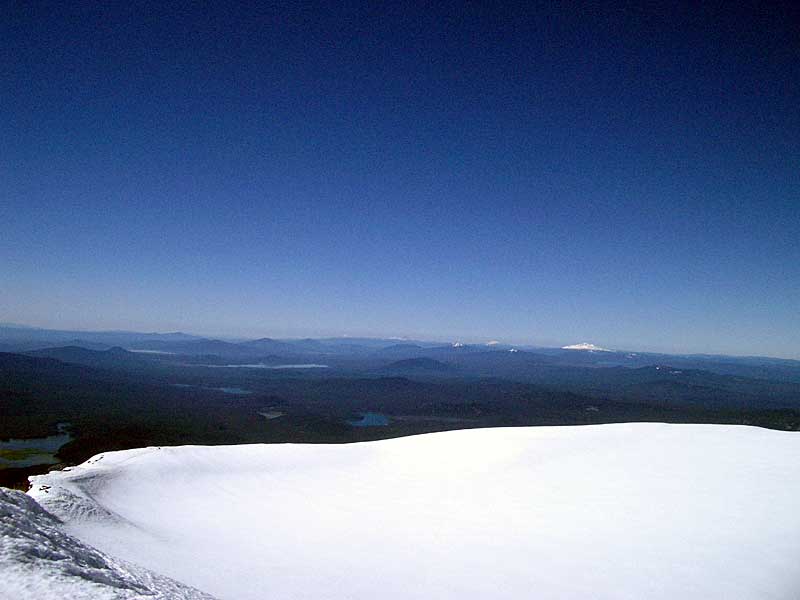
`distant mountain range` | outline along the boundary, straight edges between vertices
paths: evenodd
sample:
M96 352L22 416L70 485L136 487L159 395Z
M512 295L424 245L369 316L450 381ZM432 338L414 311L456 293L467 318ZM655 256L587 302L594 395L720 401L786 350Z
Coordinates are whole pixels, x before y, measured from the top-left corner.
M31 351L24 353L28 356L55 359L62 362L104 368L125 368L135 366L148 366L151 362L150 358L124 349L117 346L104 350L96 350L75 346L47 348Z
M52 345L64 345L68 342L80 340L88 344L104 344L108 346L126 346L135 342L146 341L166 341L175 342L196 339L201 339L197 336L180 332L160 333L147 333L127 331L86 331L46 329L7 324L2 324L0 328L0 343L4 344L17 343L46 343Z
M563 381L567 369L640 369L646 367L666 366L676 370L700 370L715 374L783 382L800 383L800 361L763 357L738 357L714 355L678 355L610 350L587 342L556 348L514 347L496 342L473 344L382 338L322 338L282 339L264 338L242 341L211 339L180 332L162 333L122 331L65 331L6 325L0 326L0 352L22 352L87 365L146 365L158 361L219 364L229 363L291 363L320 362L358 371L391 370L421 375L447 372L452 368L463 374L540 382ZM604 379L597 373L574 371L569 380Z

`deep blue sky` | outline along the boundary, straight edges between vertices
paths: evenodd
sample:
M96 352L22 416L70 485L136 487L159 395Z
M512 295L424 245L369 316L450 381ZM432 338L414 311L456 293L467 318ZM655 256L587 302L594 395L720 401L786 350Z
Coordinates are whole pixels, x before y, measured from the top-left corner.
M800 356L800 18L788 9L773 7L697 12L697 8L640 9L492 8L439 2L414 6L271 4L269 8L146 4L19 3L2 11L0 101L0 320L53 327L182 330L213 334L276 336L362 334L544 343L592 342L615 348Z

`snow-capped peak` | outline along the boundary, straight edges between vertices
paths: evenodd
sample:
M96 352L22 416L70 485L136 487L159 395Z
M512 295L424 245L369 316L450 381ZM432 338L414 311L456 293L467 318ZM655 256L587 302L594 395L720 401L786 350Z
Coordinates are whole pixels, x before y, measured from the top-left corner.
M583 342L585 343L580 343L571 345L563 346L562 349L571 350L577 350L607 352L613 352L611 350L597 346L593 344Z

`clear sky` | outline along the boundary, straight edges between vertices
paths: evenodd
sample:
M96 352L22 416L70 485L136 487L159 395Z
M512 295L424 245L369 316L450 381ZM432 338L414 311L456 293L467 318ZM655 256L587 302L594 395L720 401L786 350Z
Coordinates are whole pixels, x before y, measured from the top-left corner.
M800 356L800 21L797 12L775 5L740 10L725 2L715 11L696 7L575 9L575 3L526 9L441 2L420 4L272 3L265 7L186 3L19 3L4 6L0 20L0 232L0 320L52 327L175 330L234 335L409 335L469 341L491 339L548 344L587 341L616 348Z

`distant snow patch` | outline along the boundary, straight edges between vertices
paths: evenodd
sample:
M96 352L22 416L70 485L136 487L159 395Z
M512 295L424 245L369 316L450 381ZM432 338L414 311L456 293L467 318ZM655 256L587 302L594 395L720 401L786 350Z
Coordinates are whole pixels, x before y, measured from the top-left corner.
M600 347L590 343L578 343L578 344L563 346L562 349L571 350L580 350L594 352L613 352L613 350L608 349Z

